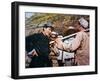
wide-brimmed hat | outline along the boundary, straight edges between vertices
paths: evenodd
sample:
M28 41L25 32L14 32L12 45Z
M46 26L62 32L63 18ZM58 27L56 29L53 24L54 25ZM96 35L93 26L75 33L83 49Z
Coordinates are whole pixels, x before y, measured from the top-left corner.
M58 33L56 32L51 32L51 36L52 38L56 38L58 35Z

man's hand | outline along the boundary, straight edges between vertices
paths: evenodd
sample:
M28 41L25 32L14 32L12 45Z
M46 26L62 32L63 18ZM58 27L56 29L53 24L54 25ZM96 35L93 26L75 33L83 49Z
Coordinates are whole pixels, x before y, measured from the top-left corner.
M56 38L55 42L56 40L56 43L62 43L62 39L60 38Z
M34 50L33 49L32 56L38 56L37 52Z
M56 43L56 47L62 49L63 47L62 37L58 37L58 39L57 37L55 41Z

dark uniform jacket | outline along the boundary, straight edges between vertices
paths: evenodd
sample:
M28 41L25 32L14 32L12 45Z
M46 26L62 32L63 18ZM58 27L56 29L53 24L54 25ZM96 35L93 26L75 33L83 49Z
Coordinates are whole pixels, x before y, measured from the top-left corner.
M49 38L42 33L39 33L26 37L26 51L29 52L33 50L34 48L38 54L38 56L34 56L33 55L32 60L29 67L49 67L50 65L50 61L48 57L49 57L50 50L49 47L49 40L50 42Z

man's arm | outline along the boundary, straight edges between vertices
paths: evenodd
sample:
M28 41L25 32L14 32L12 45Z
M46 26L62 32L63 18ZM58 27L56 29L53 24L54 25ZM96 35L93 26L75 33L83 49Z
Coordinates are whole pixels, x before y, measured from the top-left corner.
M82 41L82 32L81 32L77 33L77 34L75 38L72 42L69 48L70 48L71 51L75 51L77 48L78 50L78 48L80 45Z
M77 34L75 38L71 44L69 45L65 43L62 42L61 38L57 38L56 41L58 49L66 51L70 52L68 51L75 51L80 45L82 38L82 32L81 32L77 33Z
M36 56L34 55L38 56L37 51L36 53L36 48L35 44L34 44L36 40L35 37L36 37L35 34L27 37L26 38L25 42L26 44L26 50L28 55L31 56Z

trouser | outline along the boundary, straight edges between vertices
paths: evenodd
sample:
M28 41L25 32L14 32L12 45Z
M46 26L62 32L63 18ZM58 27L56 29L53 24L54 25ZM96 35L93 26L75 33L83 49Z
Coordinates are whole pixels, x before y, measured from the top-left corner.
M58 60L58 65L60 66L64 66L64 62L63 64L62 60Z
M84 54L85 55L77 55L75 58L75 63L77 63L77 65L89 65L89 56Z

